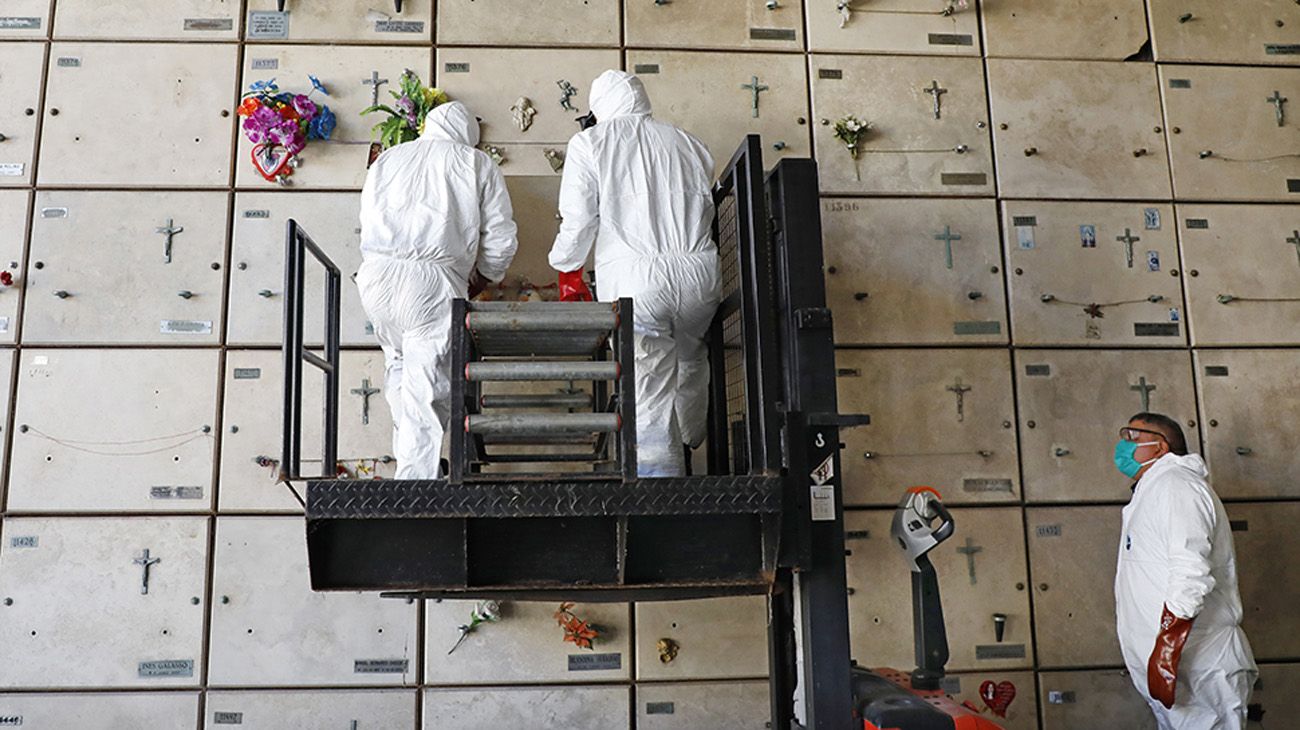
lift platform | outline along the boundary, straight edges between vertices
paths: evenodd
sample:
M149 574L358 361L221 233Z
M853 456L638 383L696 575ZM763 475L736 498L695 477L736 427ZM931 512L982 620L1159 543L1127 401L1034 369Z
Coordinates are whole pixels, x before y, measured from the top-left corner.
M814 161L787 158L765 173L758 136L747 137L715 185L715 234L723 270L723 299L709 334L710 381L706 472L677 479L636 478L631 300L580 305L456 302L452 325L455 369L449 474L438 480L346 480L301 474L302 367L308 365L325 371L323 464L336 463L339 272L295 222L289 221L286 275L284 481L306 485L306 527L312 587L322 591L376 591L396 596L599 601L651 601L742 594L769 595L773 727L790 728L798 692L804 727L839 730L853 726L845 574L839 428L865 423L867 417L838 415L831 313L825 306L818 184ZM321 355L303 348L302 289L308 254L326 268L326 345ZM502 394L488 387L498 381L552 383L554 387Z

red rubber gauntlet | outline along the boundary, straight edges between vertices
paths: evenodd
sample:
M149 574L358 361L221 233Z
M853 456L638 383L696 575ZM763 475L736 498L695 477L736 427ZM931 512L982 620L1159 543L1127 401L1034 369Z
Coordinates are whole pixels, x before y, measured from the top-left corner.
M1155 645L1148 662L1148 681L1150 698L1160 702L1167 710L1174 706L1178 668L1182 652L1193 624L1193 619L1178 618L1165 606L1162 613L1159 632Z
M583 277L584 270L580 268L574 271L558 273L558 280L560 301L567 302L593 302L593 297Z

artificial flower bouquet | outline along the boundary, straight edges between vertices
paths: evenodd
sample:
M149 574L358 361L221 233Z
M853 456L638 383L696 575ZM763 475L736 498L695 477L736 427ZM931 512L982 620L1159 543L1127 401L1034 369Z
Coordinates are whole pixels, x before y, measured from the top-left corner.
M300 155L310 141L329 139L337 123L336 117L329 107L312 99L316 91L328 97L329 93L317 78L309 75L312 91L305 95L281 91L274 78L254 82L243 96L237 113L243 118L242 128L245 135L253 144L252 157L255 168L266 180L284 185L301 162Z

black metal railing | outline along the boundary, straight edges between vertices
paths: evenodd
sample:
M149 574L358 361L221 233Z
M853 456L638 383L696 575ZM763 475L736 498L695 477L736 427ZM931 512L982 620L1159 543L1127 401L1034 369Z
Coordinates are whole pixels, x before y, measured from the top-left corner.
M341 275L337 266L309 236L294 219L288 219L286 234L283 355L284 377L283 400L283 447L279 478L283 481L307 478L334 478L337 460L340 339ZM304 361L321 370L324 376L321 475L301 475L303 370ZM323 357L304 347L304 309L306 256L308 252L325 269L325 287Z

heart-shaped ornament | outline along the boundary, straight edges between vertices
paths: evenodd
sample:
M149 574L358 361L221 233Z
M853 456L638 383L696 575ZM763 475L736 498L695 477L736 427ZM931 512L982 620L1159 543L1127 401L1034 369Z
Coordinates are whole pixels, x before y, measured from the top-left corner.
M986 680L980 686L979 693L987 708L993 712L996 716L1005 718L1009 707L1016 696L1016 687L1011 681L1003 681L995 684L992 680Z
M275 182L282 176L292 174L289 161L293 158L283 146L272 144L262 143L254 146L252 150L252 160L255 168L267 181Z

